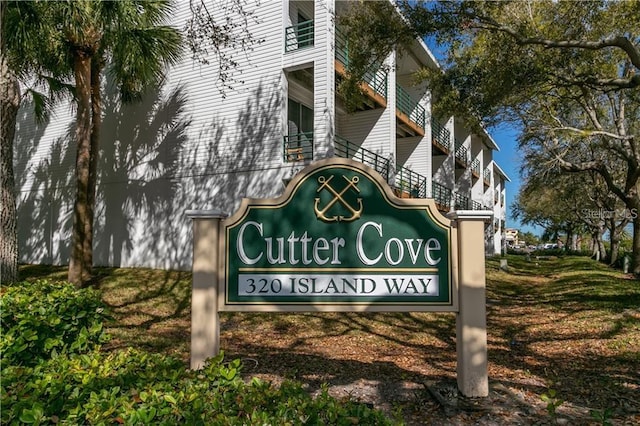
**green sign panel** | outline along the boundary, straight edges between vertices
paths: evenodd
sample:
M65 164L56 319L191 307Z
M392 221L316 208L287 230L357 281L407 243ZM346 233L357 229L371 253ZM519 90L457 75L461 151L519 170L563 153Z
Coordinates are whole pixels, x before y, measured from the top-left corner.
M325 160L309 167L293 180L282 197L275 200L245 200L241 208L225 225L225 272L226 278L225 305L268 304L272 305L305 304L430 305L451 306L453 302L451 275L451 232L448 221L437 213L432 202L425 200L406 200L395 197L380 176L369 168L350 160Z

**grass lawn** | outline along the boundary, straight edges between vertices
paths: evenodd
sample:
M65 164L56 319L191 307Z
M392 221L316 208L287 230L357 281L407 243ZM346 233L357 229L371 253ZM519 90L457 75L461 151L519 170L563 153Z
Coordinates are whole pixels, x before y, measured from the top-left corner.
M555 392L550 401L559 403L558 413L581 424L597 418L632 424L640 421L640 282L584 257L563 257L528 261L522 256L508 256L508 271L499 270L499 259L487 260L487 311L489 350L489 375L492 391L491 407L485 410L460 410L446 417L454 423L481 422L490 418L528 424L548 415L549 399L543 401L543 396ZM289 377L304 382L312 393L328 382L338 395L354 397L391 411L402 412L407 424L423 424L420 419L442 415L440 407L426 392L429 383L454 382L456 373L455 315L446 313L311 313L298 314L222 313L221 345L229 358L242 358L245 375L276 381ZM97 283L116 320L108 329L113 338L106 351L131 346L174 355L188 362L189 355L190 299L191 275L187 272L134 269L97 268ZM65 279L66 267L24 266L20 269L21 279L30 280L41 278Z

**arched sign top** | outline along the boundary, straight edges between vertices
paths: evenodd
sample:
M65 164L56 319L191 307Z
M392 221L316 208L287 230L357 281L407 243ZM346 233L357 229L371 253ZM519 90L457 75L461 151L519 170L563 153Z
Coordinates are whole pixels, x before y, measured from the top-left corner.
M331 159L318 162L302 170L289 184L281 197L274 199L243 199L239 211L223 222L225 283L221 307L233 305L261 305L270 306L293 305L383 305L395 308L407 305L414 311L416 307L437 306L445 310L455 310L456 304L452 278L451 222L438 212L432 200L401 199L396 197L381 176L370 168L352 160Z
M336 199L334 210L359 209L358 205L351 206L341 199L346 194L332 194L331 191L341 192L347 189L347 198L355 194L359 194L361 189L360 176L366 176L366 185L372 185L378 190L377 198L382 202L398 209L425 209L431 220L438 223L440 227L447 228L451 226L451 221L440 213L432 199L397 198L392 189L380 174L365 164L353 160L341 158L331 158L316 162L308 166L295 175L288 183L283 194L277 198L269 199L258 199L244 198L235 214L229 218L227 222L233 222L241 219L250 209L265 206L275 207L284 205L290 202L292 198L296 197L299 190L307 185L313 186L313 177L317 176L320 180L329 179L329 181L319 182L316 191L325 198L330 194ZM329 177L333 175L332 169L344 169L344 180L350 171L355 172L351 179L356 176L356 181L340 181L340 177L333 183L331 177L327 178L322 172L328 172ZM323 216L331 218L336 221L330 213L323 212ZM319 204L320 209L326 209L326 205ZM354 217L346 215L346 219ZM345 221L344 217L337 221Z

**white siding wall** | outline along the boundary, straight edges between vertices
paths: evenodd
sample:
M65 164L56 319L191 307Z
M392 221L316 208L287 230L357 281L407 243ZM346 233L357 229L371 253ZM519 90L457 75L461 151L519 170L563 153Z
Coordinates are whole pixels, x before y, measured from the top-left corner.
M456 166L456 184L455 186L456 192L465 197L471 197L471 177L470 162L465 170ZM460 142L462 146L466 148L468 154L470 153L471 137L469 133L462 123L454 120L454 142L453 146L454 152L454 160L455 162L456 146L456 141ZM470 202L469 209L472 207Z
M395 97L390 96L393 90L395 74L391 69L387 76L387 104L386 108L378 108L370 110L358 111L348 114L344 113L338 114L337 119L336 134L344 138L348 141L354 144L377 154L386 159L395 157L395 115L394 111ZM393 62L394 54L392 53L389 58L385 61L387 65Z
M481 164L479 169L480 173L479 179L472 178L471 196L473 200L482 204L484 203L484 186L482 178L482 164ZM482 163L482 152L483 144L480 139L476 136L472 135L471 138L470 149L471 147L471 162L477 159Z
M390 155L390 145L388 136L389 122L389 108L379 108L374 110L359 111L349 114L342 114L338 116L338 121L337 134L350 142L376 153L386 158Z
M75 181L73 175L75 160L75 150L69 146L69 140L74 130L71 125L76 113L67 105L62 105L56 108L47 122L37 123L32 116L33 105L28 102L23 102L17 121L14 148L14 169L17 191L19 246L21 262L59 263L68 261L72 205L75 188Z
M260 24L252 26L254 37L265 41L249 54L235 55L242 73L233 75L244 82L227 91L224 100L217 88L217 64L213 57L210 65L201 65L192 61L187 51L180 63L170 70L164 87L146 96L142 103L131 106L120 106L113 95L106 95L96 215L94 261L98 265L144 266L170 268L189 268L191 260L191 224L184 214L187 209L217 209L233 212L242 197L276 196L282 189L281 179L291 172L282 163L283 106L282 81L283 26L281 3L268 2L260 7ZM18 204L21 262L68 263L75 152L70 148L68 131L73 125L73 116L68 105L58 107L53 119L45 126L29 122L27 107L19 123L16 147L16 170L20 193ZM183 27L189 13L188 2L180 2L172 23L179 28Z
M188 269L191 264L191 224L184 212L189 209L216 209L232 213L243 197L272 197L283 191L282 179L291 176L302 165L282 163L282 138L286 131L286 102L289 90L305 98L314 107L315 159L332 156L333 137L336 133L374 152L393 158L428 178L428 194L431 190L431 177L452 188L453 156L432 162L429 124L424 138L410 138L395 145L395 54L389 57L388 108L335 117L334 0L295 2L284 0L246 4L255 8L259 22L251 25L252 36L263 41L250 52L236 52L237 70L232 76L239 81L221 95L218 84L218 64L213 56L207 66L194 62L186 50L181 62L169 71L163 86L149 93L140 104L128 106L119 104L112 88L106 89L96 205L94 260L96 265L139 266ZM28 104L23 107L18 122L15 150L15 167L19 198L19 234L21 262L68 263L74 184L75 149L71 145L74 115L70 105L60 105L48 123L35 123L30 117ZM297 20L297 8L315 21L315 45L284 54L285 28ZM286 79L286 71L302 68L313 69L313 97ZM182 29L190 14L188 2L179 2L171 23ZM405 78L405 87L430 110L426 87L412 87ZM483 170L491 159L490 154L483 159Z
M333 143L335 132L335 81L334 62L335 54L333 49L334 41L334 0L323 0L315 3L315 46L316 53L314 57L314 91L315 95L314 112L314 159L320 159L334 156Z
M397 153L397 162L415 172L427 177L431 176L431 142L429 130L430 102L430 92L425 84L414 85L412 81L413 77L409 75L397 75L398 82L408 93L415 100L425 109L425 135L422 137L412 137L399 139L396 145ZM430 181L429 179L426 186L430 187Z

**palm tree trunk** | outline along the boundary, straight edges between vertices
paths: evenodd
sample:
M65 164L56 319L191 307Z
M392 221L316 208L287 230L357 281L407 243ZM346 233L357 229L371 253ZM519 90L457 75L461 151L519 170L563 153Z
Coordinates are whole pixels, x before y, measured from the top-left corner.
M1 181L0 196L0 283L5 284L16 282L18 278L17 264L18 260L17 222L15 191L15 184L13 168L13 147L17 114L20 104L20 89L16 77L9 67L3 52L0 56L0 87L1 119L2 123L0 149L0 177Z
M85 224L85 237L83 245L83 268L91 275L93 263L93 234L95 210L97 172L97 166L99 159L99 146L100 132L102 121L102 112L101 87L100 80L102 68L103 68L101 59L92 61L91 68L91 125L90 144L89 177L87 187L87 216Z
M77 107L75 136L77 145L76 158L76 197L74 205L71 250L68 275L69 281L79 287L85 286L90 278L91 270L87 269L84 259L84 254L87 235L87 231L91 231L91 227L88 223L90 215L88 190L89 184L91 149L91 107L90 103L91 97L91 58L81 52L76 52L74 59L74 70L76 86Z

